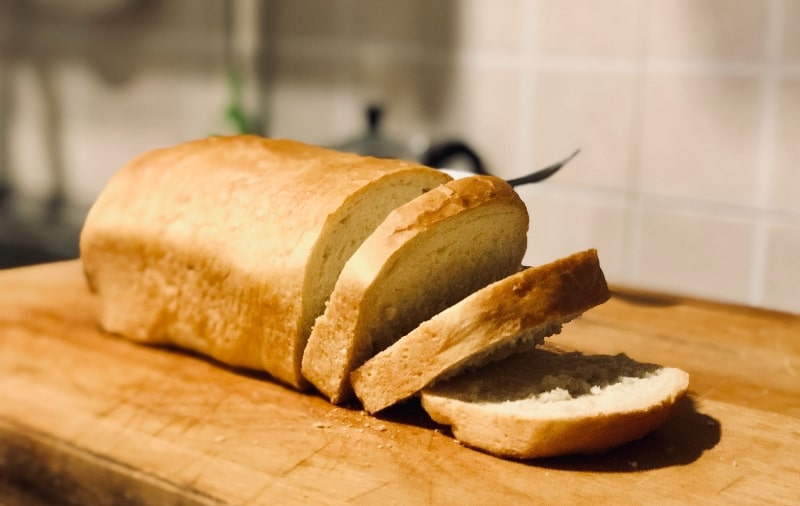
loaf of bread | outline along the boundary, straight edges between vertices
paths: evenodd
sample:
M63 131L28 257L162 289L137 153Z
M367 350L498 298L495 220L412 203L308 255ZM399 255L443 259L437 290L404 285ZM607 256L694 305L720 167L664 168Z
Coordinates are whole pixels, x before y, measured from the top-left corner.
M351 398L350 372L376 353L382 350L423 322L480 288L519 270L527 245L528 213L519 196L505 181L491 176L473 176L447 183L396 209L355 252L342 270L323 315L317 319L308 342L302 365L302 374L335 404Z
M453 178L436 170L410 163L345 154L286 140L272 140L254 136L214 137L149 152L136 158L114 175L89 212L80 237L81 258L90 287L100 295L100 323L105 330L148 343L167 343L194 350L231 365L265 370L279 380L300 389L308 386L300 372L302 354L309 334L347 259L392 210Z
M279 381L301 390L313 385L336 404L356 395L367 411L374 413L417 394L433 420L451 426L454 436L467 445L501 456L523 458L602 450L645 435L672 415L689 382L684 371L631 361L626 356L591 356L534 348L569 321L610 297L596 251L587 250L533 269L520 266L527 244L528 214L524 203L505 181L486 175L454 180L443 172L411 163L344 154L291 141L249 136L208 138L148 152L131 161L112 178L88 213L80 238L81 257L89 287L99 295L99 323L106 331L145 343L166 344L193 350L233 366L264 370Z
M661 425L679 409L679 401L687 392L689 377L683 370L637 362L624 355L584 355L578 352L564 353L557 350L537 348L425 389L421 393L422 406L435 421L450 426L455 437L464 444L499 456L526 459L568 454L600 452L643 437Z
M467 369L534 346L550 335L560 332L562 325L609 298L609 291L595 250L587 250L539 267L528 268L487 286L424 322L394 344L367 361L352 373L351 380L355 393L367 411L374 413L411 396L438 379L455 375Z

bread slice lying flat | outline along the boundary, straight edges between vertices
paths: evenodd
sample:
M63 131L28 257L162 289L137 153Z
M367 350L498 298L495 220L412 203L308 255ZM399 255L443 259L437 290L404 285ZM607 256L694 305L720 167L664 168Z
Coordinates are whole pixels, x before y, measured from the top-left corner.
M435 421L450 426L455 437L464 444L500 456L518 458L534 458L577 453L595 453L641 438L658 427L674 414L688 387L688 374L678 369L637 362L624 355L584 355L580 353L566 353L544 349L534 349L423 390L421 396L423 407Z
M455 374L469 367L475 367L541 343L545 337L560 332L562 324L575 318L585 311L607 300L609 293L595 250L587 250L539 267L529 268L487 286L431 318L357 369L350 376L356 395L368 412L374 413L411 396L435 381Z
M525 205L513 189L503 180L489 176L474 176L447 183L394 210L347 262L336 285L323 315L318 318L309 338L302 365L303 375L333 402L339 403L352 397L349 373L373 355L391 344L424 321L482 287L519 270L527 245L528 215ZM405 374L401 369L386 369L386 374Z
M112 178L89 212L80 238L81 256L88 281L101 300L101 324L104 329L139 341L172 344L194 350L232 365L266 370L278 380L299 388L307 386L300 373L302 353L313 322L320 313L346 260L392 209L453 178L439 171L409 163L344 154L291 141L248 136L208 138L146 153L130 162Z

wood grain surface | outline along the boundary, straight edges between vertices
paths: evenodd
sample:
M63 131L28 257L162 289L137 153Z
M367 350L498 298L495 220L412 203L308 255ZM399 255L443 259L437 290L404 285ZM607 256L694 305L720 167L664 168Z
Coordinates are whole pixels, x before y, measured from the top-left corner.
M457 444L444 428L434 425L414 401L390 410L379 418L364 415L357 406L334 407L317 395L297 393L256 374L231 369L197 356L171 349L146 347L102 333L94 324L94 302L84 284L79 261L0 271L0 499L27 498L47 504L560 504L595 502L604 504L799 504L800 494L800 320L798 316L617 288L611 300L568 325L553 342L586 352L609 353L625 352L636 359L680 367L691 373L691 394L680 415L652 435L604 454L516 462L493 457Z

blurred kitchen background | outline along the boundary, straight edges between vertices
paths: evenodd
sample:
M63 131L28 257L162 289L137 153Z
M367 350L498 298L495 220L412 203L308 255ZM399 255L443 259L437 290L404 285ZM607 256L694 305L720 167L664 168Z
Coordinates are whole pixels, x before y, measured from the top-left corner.
M0 261L6 266L77 256L77 234L88 206L116 170L141 151L204 136L244 129L333 147L360 137L365 129L364 109L372 103L384 106L380 134L411 149L450 139L463 140L479 154L489 172L508 179L541 168L580 148L582 153L551 180L519 188L532 215L527 264L538 264L586 247L597 247L609 281L800 313L800 0L407 0L243 0L0 0Z

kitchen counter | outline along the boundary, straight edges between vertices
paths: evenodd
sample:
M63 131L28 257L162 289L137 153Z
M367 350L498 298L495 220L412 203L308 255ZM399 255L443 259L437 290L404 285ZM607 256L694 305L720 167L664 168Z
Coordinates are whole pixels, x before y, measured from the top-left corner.
M392 409L380 418L367 416L354 407L334 407L317 395L297 393L256 374L233 370L195 355L165 348L147 347L101 333L94 321L95 301L86 289L79 262L71 261L0 271L0 479L9 497L39 497L44 503L115 504L445 504L566 503L791 504L800 498L800 316L617 288L611 300L568 325L553 341L564 347L594 353L626 353L636 359L680 367L691 373L691 395L678 416L649 437L600 455L564 457L520 462L496 458L457 444L444 428L434 425L414 401Z

